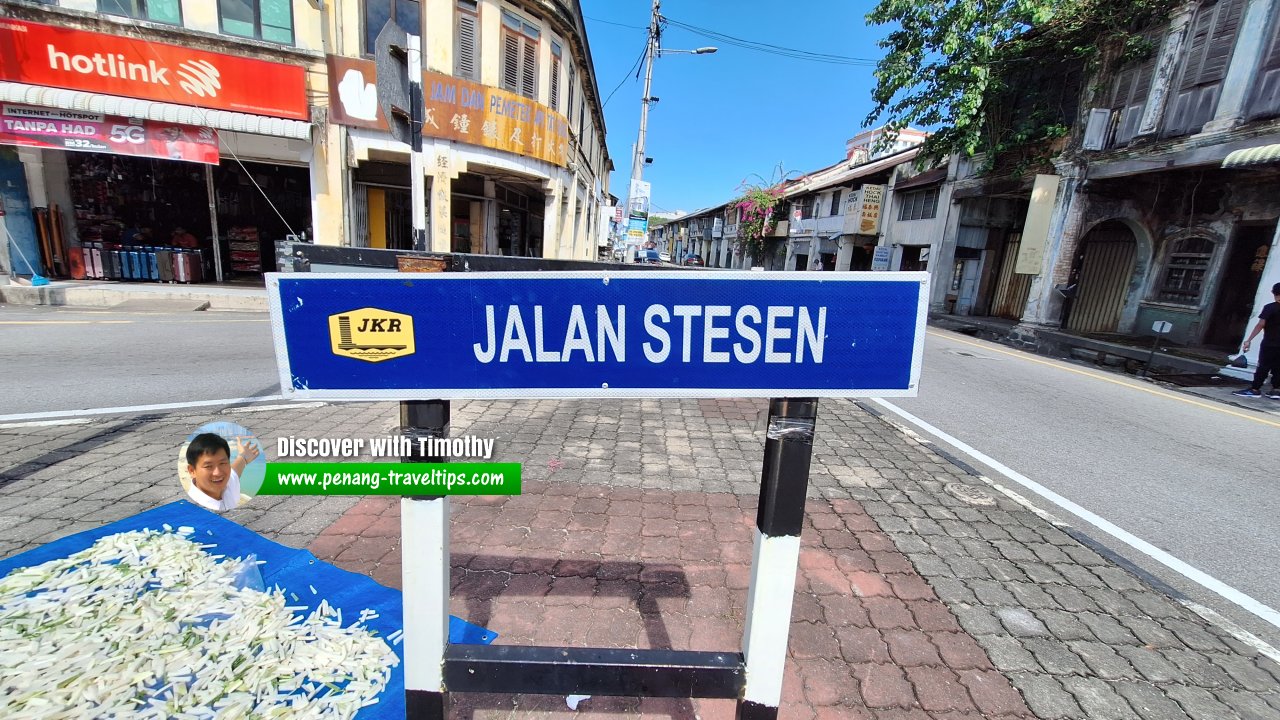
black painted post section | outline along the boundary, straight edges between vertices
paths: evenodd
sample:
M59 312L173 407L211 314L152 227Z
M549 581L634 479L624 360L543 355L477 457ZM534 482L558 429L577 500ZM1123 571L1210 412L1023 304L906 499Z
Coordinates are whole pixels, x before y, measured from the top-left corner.
M757 528L762 534L773 537L799 535L803 523L818 403L817 399L771 399L762 473L762 483L757 515Z
M442 456L427 456L418 452L417 438L442 438L447 437L450 418L450 402L445 400L432 400L430 401L401 401L400 406L400 421L402 435L411 439L413 443L411 454L401 458L402 462L421 462L432 463L445 462Z
M450 402L442 400L427 401L401 401L400 406L400 416L401 434L412 442L411 453L401 458L402 462L443 462L445 458L435 455L425 455L419 451L418 438L447 438L450 418ZM406 720L446 720L447 694L442 690L412 689L405 685ZM444 496L416 496L408 499L414 502L445 503ZM447 546L442 561L448 568L449 560ZM410 593L416 590L406 587L403 592Z
M780 702L799 551L799 539L803 525L817 411L817 399L775 399L770 401L758 511L751 585L748 596L743 645L746 669L744 694L738 704L736 717L740 720L777 720Z

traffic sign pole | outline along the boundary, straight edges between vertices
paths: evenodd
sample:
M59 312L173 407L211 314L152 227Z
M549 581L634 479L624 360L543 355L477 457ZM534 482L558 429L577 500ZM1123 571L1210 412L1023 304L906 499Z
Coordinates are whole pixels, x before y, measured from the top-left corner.
M817 399L773 399L770 403L755 534L752 569L747 598L742 646L746 673L744 692L738 706L739 720L775 720L780 705L791 615L817 413Z
M444 720L446 709L446 690L443 675L445 650L448 643L450 572L449 496L417 496L401 498L402 590L405 660L406 717L427 720ZM413 451L403 462L444 462L444 457L425 456L417 451L419 438L447 438L450 409L448 401L405 401L400 403L401 434L411 439Z

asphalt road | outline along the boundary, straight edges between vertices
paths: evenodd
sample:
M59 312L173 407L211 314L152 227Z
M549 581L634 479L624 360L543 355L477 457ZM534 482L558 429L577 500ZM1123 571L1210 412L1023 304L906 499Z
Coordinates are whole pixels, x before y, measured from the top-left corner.
M269 318L266 313L226 312L173 312L151 313L35 307L0 306L0 401L0 416L17 414L170 403L279 394L279 382L273 352Z
M1086 367L1042 358L947 332L929 330L920 396L892 403L1003 464L1270 608L1280 609L1280 434L1277 419ZM6 306L0 314L0 416L273 395L279 391L268 316L261 313L170 312L148 313ZM1278 648L1280 628L1266 622L1004 478L996 469L975 463L986 474L1076 526L1189 597L1217 611Z
M1031 355L949 332L929 330L919 397L893 400L894 404L1004 465L1271 608L1280 609L1280 437L1278 418L1169 390L1129 377ZM980 465L981 471L1077 527L1194 600L1217 611L1279 648L1280 629L1182 576L1004 477L994 468Z

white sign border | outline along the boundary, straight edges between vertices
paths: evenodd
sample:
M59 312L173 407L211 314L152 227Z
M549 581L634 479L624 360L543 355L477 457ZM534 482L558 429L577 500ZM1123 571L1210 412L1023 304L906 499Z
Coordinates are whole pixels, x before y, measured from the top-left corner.
M614 399L713 398L837 398L916 397L919 389L930 293L929 272L883 271L777 271L773 272L731 271L638 270L634 271L535 271L436 273L360 272L319 273L269 273L265 275L273 339L282 396L290 400L332 400L378 402L402 400L479 400L558 399L581 400ZM449 389L426 392L419 388L401 389L294 389L287 351L279 281L283 278L307 282L344 279L357 280L380 280L402 282L406 280L455 281L522 279L597 279L606 284L629 279L667 279L704 281L809 282L919 282L921 286L917 304L914 343L908 389L820 389L624 388Z

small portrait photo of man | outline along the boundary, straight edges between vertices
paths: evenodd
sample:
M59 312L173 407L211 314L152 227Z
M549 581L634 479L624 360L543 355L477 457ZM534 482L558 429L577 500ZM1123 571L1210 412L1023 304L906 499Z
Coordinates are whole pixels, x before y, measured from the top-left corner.
M234 509L249 501L259 486L266 466L258 442L249 431L229 423L216 423L203 427L191 436L180 451L179 476L182 487L191 501L206 509L220 512Z

